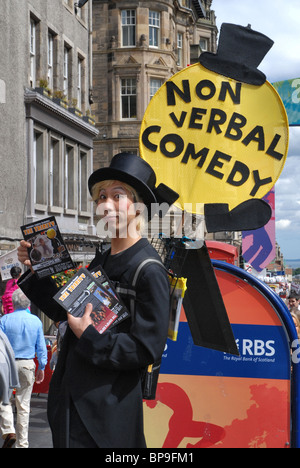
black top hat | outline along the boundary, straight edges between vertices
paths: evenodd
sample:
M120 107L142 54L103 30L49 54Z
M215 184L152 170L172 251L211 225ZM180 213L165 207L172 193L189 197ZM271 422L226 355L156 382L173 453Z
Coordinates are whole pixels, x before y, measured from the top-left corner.
M258 86L264 84L266 80L266 76L260 71L257 68L271 48L274 42L266 36L256 31L252 30L250 26L245 27L228 23L222 23L217 54L206 52L201 55L199 60L202 65L208 69L224 76L232 78L239 81Z
M151 204L160 204L164 202L171 206L179 197L178 193L175 192L164 184L161 184L156 188L156 174L150 165L144 160L134 154L122 152L114 156L109 167L99 169L90 176L88 183L90 193L92 194L92 188L96 183L107 180L117 180L126 183L136 190L141 197L148 210L149 216L154 214L154 210L150 210Z

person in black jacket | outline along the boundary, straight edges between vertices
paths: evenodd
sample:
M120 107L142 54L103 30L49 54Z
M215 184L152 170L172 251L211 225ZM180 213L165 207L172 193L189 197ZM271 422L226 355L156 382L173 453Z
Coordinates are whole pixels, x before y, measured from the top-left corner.
M19 284L29 298L54 321L68 320L68 325L50 387L48 402L48 416L55 448L142 448L146 446L143 428L143 406L141 382L141 370L161 358L166 343L169 317L169 284L166 272L160 265L151 263L144 268L136 288L135 315L113 327L101 335L94 329L90 316L93 308L89 304L82 318L66 317L65 311L52 299L57 290L54 280L47 278L38 281L35 274L30 270L20 279ZM110 167L101 169L93 173L89 180L89 189L109 229L113 234L110 251L102 255L98 250L89 270L102 265L111 280L127 284L141 262L149 258L159 259L159 255L138 230L132 229L132 223L136 223L140 213L132 209L133 204L142 200L149 212L152 205L165 199L170 205L179 196L164 186L155 187L156 181L155 173L145 161L134 155L122 153L113 158ZM18 251L19 260L30 268L26 242L22 241ZM129 308L129 303L124 299L125 305Z

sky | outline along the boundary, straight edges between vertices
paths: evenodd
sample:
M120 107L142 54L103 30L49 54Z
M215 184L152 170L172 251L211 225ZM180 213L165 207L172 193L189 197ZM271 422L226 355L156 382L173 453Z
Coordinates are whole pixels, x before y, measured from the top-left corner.
M220 31L221 24L226 22L246 26L250 24L253 29L266 35L274 41L274 45L258 68L266 74L268 81L272 83L290 79L300 78L300 0L263 0L259 1L249 0L213 0L212 7L217 17L217 25ZM276 185L276 237L285 259L300 259L300 127L290 127L290 143L287 161L280 178Z

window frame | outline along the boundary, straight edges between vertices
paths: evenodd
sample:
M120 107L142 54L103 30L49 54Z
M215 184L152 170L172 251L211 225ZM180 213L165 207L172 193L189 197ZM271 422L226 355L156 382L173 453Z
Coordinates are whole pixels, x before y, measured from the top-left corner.
M42 212L45 216L56 215L67 215L80 224L80 218L85 219L91 219L93 216L93 204L90 198L88 188L88 177L92 171L93 161L93 150L64 135L53 131L35 122L32 127L32 141L30 181L30 202L33 216L40 216ZM57 144L56 154L56 158L53 153L53 143ZM59 194L57 202L53 196L55 190L55 195ZM80 156L85 158L83 165ZM53 170L55 164L56 175Z
M149 47L158 49L160 47L161 41L160 35L161 27L161 16L160 12L152 10L149 10ZM156 42L157 40L157 43L153 43L151 42ZM157 24L154 23L157 22Z
M200 37L199 42L199 46L201 51L203 52L207 52L209 49L209 39L205 37ZM204 48L202 47L201 42L204 43Z
M91 213L89 211L90 198L88 188L88 182L87 184L89 173L91 172L90 155L90 151L79 145L78 152L78 215L85 217L90 217ZM82 183L82 155L84 155L86 159L85 178ZM85 202L85 206L83 207L83 193L84 191Z
M83 106L83 94L82 96L83 88L84 66L84 59L82 59L82 57L78 55L77 62L77 105L78 109L82 110Z
M63 90L64 94L66 97L66 99L69 99L69 93L70 71L69 73L70 67L70 53L71 49L66 45L68 44L64 44L63 59Z
M37 73L37 23L34 18L31 17L30 20L30 48L29 46L30 52L30 78L29 76L30 86L34 89L36 85Z
M59 135L57 135L53 132L49 132L49 148L48 150L49 154L48 159L49 157L49 193L48 204L49 212L56 213L64 213L64 173L62 143L63 138ZM54 142L56 142L58 151L58 164L54 165L54 156L52 144ZM54 174L54 169L58 171L58 181L55 185ZM59 197L58 204L55 205L54 194Z
M178 67L182 67L185 65L183 64L184 58L184 50L183 46L184 42L184 35L182 32L178 31L177 34L177 65Z
M78 152L77 145L69 140L65 140L64 145L64 203L65 213L71 215L77 215L78 211ZM73 173L70 174L69 167L69 151L72 151L73 165ZM72 207L69 203L70 199L69 193L73 194L72 201Z
M137 110L138 112L137 103L137 79L134 77L128 77L124 78L120 78L120 83L121 105L121 114L120 116L122 121L132 121L137 120ZM131 115L132 100L133 96L135 100L135 115L133 118ZM124 116L124 103L126 97L127 99L128 118ZM123 89L126 87L127 92L131 87L132 91L135 87L135 93L123 93ZM124 87L123 82L126 81L126 85ZM128 84L130 80L131 84Z
M49 88L53 90L54 86L54 47L55 37L53 33L52 34L50 30L48 32L47 54L47 63L48 69L47 76L48 84Z
M163 80L161 78L151 77L150 78L150 85L149 83L150 91L150 101L163 84ZM154 82L157 82L157 85L159 82L159 86L153 86Z
M44 155L48 155L47 146L48 139L47 129L34 124L33 131L33 158L32 162L33 168L33 202L35 210L40 211L46 211L48 206L48 157ZM37 167L37 134L42 138L42 152L41 156L42 166L42 174L38 174ZM37 188L38 186L37 179L42 182L42 200L37 200Z
M132 9L123 9L125 10L121 10L121 21L122 39L121 43L123 48L129 48L136 47L137 41L136 37L137 25L137 17L136 10ZM124 33L126 29L127 33L128 44L124 43L125 34ZM130 39L134 36L134 40L133 43L130 43ZM124 19L127 20L125 24L123 21ZM127 13L126 17L122 14ZM134 19L134 23L130 21ZM129 17L128 15L129 12Z

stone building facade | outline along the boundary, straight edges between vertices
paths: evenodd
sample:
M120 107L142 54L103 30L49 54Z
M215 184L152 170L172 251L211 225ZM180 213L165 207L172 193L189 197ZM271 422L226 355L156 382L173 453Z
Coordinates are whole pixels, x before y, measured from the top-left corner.
M91 113L90 97L92 82L92 2L86 3L82 9L77 8L75 0L2 0L0 12L1 41L0 48L0 151L1 173L0 196L0 257L16 248L21 235L20 225L55 215L62 231L74 246L77 242L76 252L82 251L82 240L93 236L93 206L89 199L87 180L93 168L93 140L98 133L97 128L84 120L86 113ZM59 96L66 98L62 106L56 100Z
M217 29L211 0L168 0L156 1L118 0L50 0L2 0L0 12L1 41L0 48L0 145L1 180L0 189L0 258L14 251L21 237L20 226L27 223L54 215L76 261L88 262L97 242L93 208L87 189L87 178L94 168L108 164L114 154L122 150L138 153L138 140L142 119L151 98L162 84L175 73L198 59L201 50L216 51ZM84 121L85 113L94 114L96 126ZM58 103L56 98L64 96L66 103ZM14 255L9 255L8 262L14 261Z
M107 0L94 0L93 5L93 110L96 117L99 133L94 143L94 167L98 168L109 163L114 154L125 150L139 154L138 141L141 122L151 98L165 81L183 68L197 61L201 51L216 51L217 31L215 14L212 10L212 0L167 0L157 1L121 0L117 1Z

